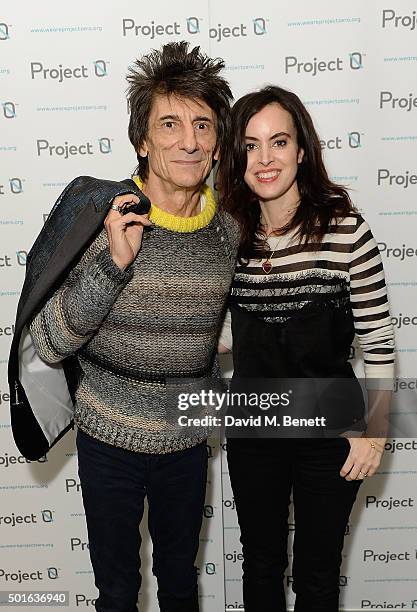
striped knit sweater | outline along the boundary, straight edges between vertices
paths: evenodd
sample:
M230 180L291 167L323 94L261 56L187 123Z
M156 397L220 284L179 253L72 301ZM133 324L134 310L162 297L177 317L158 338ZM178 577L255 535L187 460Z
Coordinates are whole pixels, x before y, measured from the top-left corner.
M320 246L310 245L301 252L297 252L297 243L293 234L268 238L269 254L273 266L271 272L267 275L261 267L264 260L250 260L249 266L237 266L231 290L231 302L271 323L284 324L300 309L312 303L318 295L326 294L337 305L350 302L354 318L355 331L364 357L365 376L370 387L370 379L389 380L394 377L394 333L390 316L382 262L376 242L366 221L358 214L352 214L330 227ZM230 314L225 321L220 340L228 348L232 348Z
M178 425L178 407L169 402L166 379L171 378L210 376L215 368L215 357L218 335L233 274L239 237L236 222L226 213L215 212L214 201L211 213L205 208L200 214L188 219L179 219L154 207L150 218L154 223L152 230L145 233L141 250L129 270L121 271L111 259L105 229L99 234L60 288L51 298L31 323L30 329L38 355L47 362L57 362L70 355L76 355L82 372L76 395L75 421L82 430L102 441L137 452L165 453L193 446L207 437L207 432L186 431Z

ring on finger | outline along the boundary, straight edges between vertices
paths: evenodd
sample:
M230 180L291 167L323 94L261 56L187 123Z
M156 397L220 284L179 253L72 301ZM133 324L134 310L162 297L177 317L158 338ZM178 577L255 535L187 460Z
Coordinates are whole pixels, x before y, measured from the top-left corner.
M123 208L115 204L111 204L110 208L113 210L114 210L120 213L121 215Z
M368 472L365 473L360 470L359 473L360 474L361 474L364 478L368 476Z

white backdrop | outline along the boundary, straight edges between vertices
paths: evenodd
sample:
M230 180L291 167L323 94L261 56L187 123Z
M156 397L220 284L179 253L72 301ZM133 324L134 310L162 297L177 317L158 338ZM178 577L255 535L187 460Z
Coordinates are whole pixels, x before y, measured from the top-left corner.
M413 0L332 2L328 0L290 2L266 0L257 8L253 3L187 0L169 4L159 0L144 5L131 0L58 3L46 0L31 4L18 1L0 6L0 409L0 590L70 590L70 609L92 608L96 592L90 565L72 434L68 435L43 461L29 463L19 456L12 440L9 423L6 366L16 306L24 274L25 256L60 191L73 177L82 173L116 180L130 175L137 161L127 137L126 69L134 58L168 41L185 39L226 60L226 73L236 97L271 82L293 89L303 99L317 124L331 177L351 188L353 199L368 220L379 242L387 277L398 346L398 375L408 389L394 405L399 417L396 438L389 441L380 472L363 486L348 528L341 579L343 609L399 608L417 609L416 441L403 435L415 436L417 323L416 278L417 247L415 235L417 178L417 25L416 6ZM241 553L233 499L227 475L224 449L214 440L210 446L210 480L199 561L203 612L217 612L226 606L243 610L241 594ZM141 599L156 611L154 578L147 571ZM144 564L149 568L150 542L144 546ZM286 583L292 584L290 567Z

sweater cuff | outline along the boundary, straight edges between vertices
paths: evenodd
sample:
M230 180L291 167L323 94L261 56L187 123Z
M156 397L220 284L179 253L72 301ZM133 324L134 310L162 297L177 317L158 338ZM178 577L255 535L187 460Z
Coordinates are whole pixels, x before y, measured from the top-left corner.
M365 385L367 390L393 390L394 388L395 366L393 362L392 364L376 365L365 364Z
M108 247L102 250L92 263L89 271L89 275L94 281L103 286L110 291L120 288L122 288L130 281L133 276L133 270L131 265L126 270L122 270L116 265L111 257Z

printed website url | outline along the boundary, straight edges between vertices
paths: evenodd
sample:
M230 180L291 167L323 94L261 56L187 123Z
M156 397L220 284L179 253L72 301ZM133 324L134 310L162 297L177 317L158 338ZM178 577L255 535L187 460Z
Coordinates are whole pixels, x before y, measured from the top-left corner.
M65 33L98 31L102 31L102 26L66 26L64 27L51 27L31 28L30 31L32 33L50 33L65 32Z

